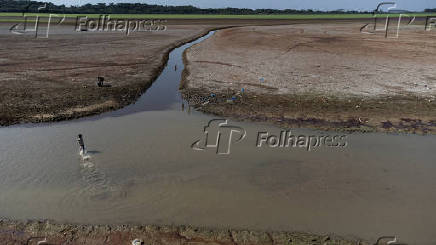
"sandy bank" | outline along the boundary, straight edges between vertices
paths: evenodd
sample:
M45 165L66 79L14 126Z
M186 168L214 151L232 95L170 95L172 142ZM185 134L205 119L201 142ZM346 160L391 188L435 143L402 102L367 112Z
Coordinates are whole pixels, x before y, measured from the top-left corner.
M168 27L167 31L134 33L129 36L125 36L121 33L110 33L74 32L71 26L59 27L55 29L48 39L36 39L31 35L15 35L5 31L0 31L0 97L0 122L2 126L25 122L34 122L57 121L91 115L120 108L134 102L151 84L163 68L170 50L207 33L211 26L205 25L177 25ZM98 76L103 76L110 87L101 88L96 85ZM1 30L6 30L9 26L5 24L0 24Z
M22 222L6 220L0 221L0 240L1 244L34 244L45 239L50 244L85 244L89 245L100 244L130 244L135 239L141 239L145 244L168 245L193 244L200 245L207 244L236 245L240 244L251 245L269 245L273 244L282 245L312 245L316 244L329 245L342 245L369 244L355 240L350 240L330 235L316 235L298 232L270 232L239 230L211 229L183 226L166 226L146 225L142 226L128 225L111 226L109 225L84 225L58 224L47 221L32 221Z
M435 32L425 32L418 26L408 27L401 31L398 39L384 38L383 34L372 35L360 33L361 23L328 23L326 24L306 24L287 26L261 27L241 27L219 31L211 38L189 49L184 56L188 66L184 78L184 96L201 110L219 115L259 121L271 121L281 125L357 131L400 131L433 133L436 128L436 73L433 65L436 60ZM233 97L234 102L226 101Z

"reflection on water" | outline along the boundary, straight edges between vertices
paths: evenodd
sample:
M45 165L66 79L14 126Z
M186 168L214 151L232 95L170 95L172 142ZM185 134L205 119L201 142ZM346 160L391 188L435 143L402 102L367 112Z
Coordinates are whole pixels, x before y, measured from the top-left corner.
M170 223L262 229L295 230L352 235L375 240L378 236L396 234L403 241L419 244L429 244L436 241L433 228L436 224L436 215L433 211L436 200L435 155L436 136L369 134L353 134L348 136L348 146L344 148L318 148L309 152L304 149L256 147L257 132L270 132L279 135L282 129L263 124L230 121L232 125L245 129L248 135L241 143L233 144L230 155L217 155L214 150L194 151L190 146L203 135L203 129L213 117L194 112L188 115L188 107L180 110L181 100L171 100L171 106L166 105L164 110L142 110L130 108L128 113L119 112L118 117L102 116L89 120L82 120L29 127L10 127L0 129L0 215L15 218L50 218L59 221L94 223ZM79 133L84 134L91 158L84 162L78 154L75 137ZM321 135L327 132L293 129L294 134ZM157 82L143 97L141 107L153 103L146 99L149 93L159 86ZM178 69L168 66L172 72L180 72L182 66L178 64ZM179 80L161 81L177 86Z

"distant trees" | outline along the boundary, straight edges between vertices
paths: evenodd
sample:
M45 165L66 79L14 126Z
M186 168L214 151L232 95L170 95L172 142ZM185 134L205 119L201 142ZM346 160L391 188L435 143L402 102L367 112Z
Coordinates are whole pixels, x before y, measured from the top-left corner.
M67 7L64 5L56 5L52 3L47 3L47 8L40 10L40 12L49 13L63 13L86 14L213 14L242 15L265 14L313 14L328 13L332 14L349 13L366 13L368 12L347 11L341 10L331 11L303 10L287 9L283 10L269 9L246 9L232 8L210 9L202 9L192 6L171 6L153 5L138 3L120 3L116 4L112 3L108 4L102 3L94 4L87 4L80 6L73 6ZM38 7L45 4L43 2L24 0L0 0L0 12L38 12Z

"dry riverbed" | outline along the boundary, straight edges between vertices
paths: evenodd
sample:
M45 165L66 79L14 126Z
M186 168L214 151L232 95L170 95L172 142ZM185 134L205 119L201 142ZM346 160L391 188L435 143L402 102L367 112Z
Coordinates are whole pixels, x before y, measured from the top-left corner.
M119 32L77 32L74 28L74 19L69 19L66 25L51 27L48 39L41 38L35 39L33 31L23 35L12 34L9 30L14 23L6 17L0 17L0 127L19 123L56 121L72 119L96 114L121 108L134 102L145 92L162 70L171 49L202 36L212 29L232 26L257 25L271 25L305 23L309 21L297 20L190 20L169 20L161 24L168 26L165 31L133 33L127 36ZM100 88L96 86L98 76L103 76L112 87ZM41 29L40 36L44 36L45 30Z
M422 26L410 26L402 30L398 39L385 38L383 32L373 35L360 33L361 23L327 23L323 24L306 24L283 26L243 27L221 30L211 38L190 48L185 54L185 61L188 65L184 75L183 85L185 98L202 111L223 116L232 116L243 120L268 121L284 126L311 127L325 129L335 129L351 131L386 131L424 133L434 133L436 129L436 71L433 66L436 61L436 31L430 32L424 31Z

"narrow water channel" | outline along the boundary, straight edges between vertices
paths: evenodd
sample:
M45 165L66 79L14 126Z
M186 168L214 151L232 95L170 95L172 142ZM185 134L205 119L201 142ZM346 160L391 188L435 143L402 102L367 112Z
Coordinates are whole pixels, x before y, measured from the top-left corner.
M217 154L214 148L192 150L193 143L204 138L204 127L215 117L182 108L182 100L178 92L181 73L183 69L182 54L186 48L209 37L212 33L205 37L174 50L163 73L138 102L121 110L86 119L51 124L25 125L0 128L0 216L17 219L46 218L62 222L95 223L132 223L189 224L201 226L304 231L354 236L372 240L385 235L397 235L402 241L414 244L432 244L436 242L434 205L436 201L436 157L435 152L436 136L373 134L346 134L347 147L319 147L310 151L305 148L257 146L259 131L279 136L283 129L266 124L229 121L230 125L246 131L246 136L241 142L231 141L231 154ZM91 158L84 162L79 155L75 137L79 133L83 133ZM292 134L308 136L335 136L339 133L292 128Z

